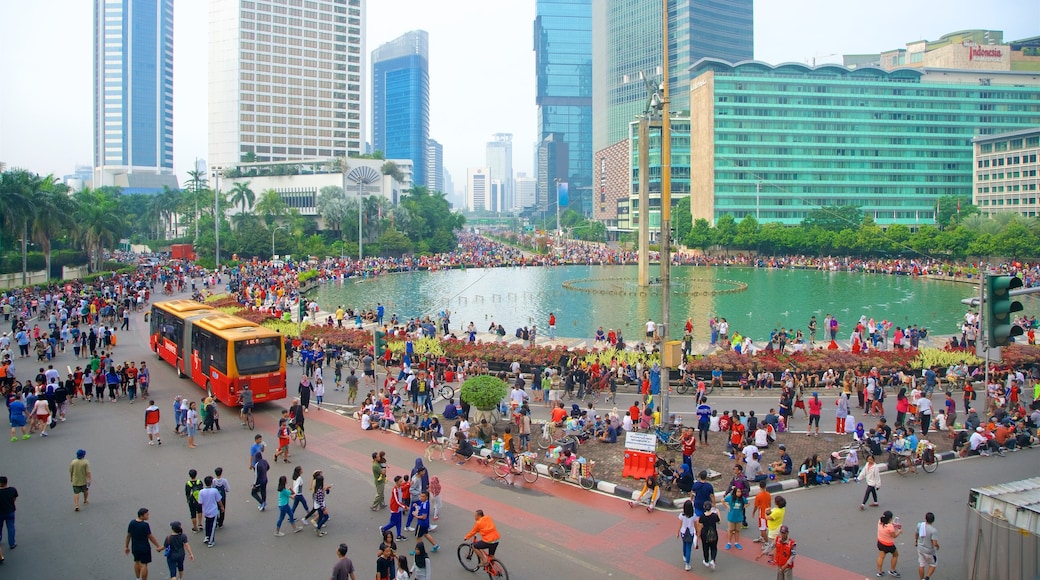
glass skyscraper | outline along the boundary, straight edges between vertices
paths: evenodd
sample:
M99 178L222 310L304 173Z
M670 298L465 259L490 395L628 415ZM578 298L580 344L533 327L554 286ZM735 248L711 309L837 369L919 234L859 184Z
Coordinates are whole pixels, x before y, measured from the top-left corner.
M547 206L555 201L555 180L568 183L571 194L571 206L587 215L591 214L592 152L592 54L591 35L592 0L537 0L534 27L534 43L537 85L536 95L539 156L551 149L567 163L537 163L537 198L540 209L554 209Z
M159 181L144 176L173 175L173 0L94 0L94 186L119 185L132 190L136 184L143 190L158 189ZM136 175L139 179L128 179L128 175Z
M594 130L594 148L598 151L626 138L628 134L628 123L645 111L648 95L644 77L660 84L662 71L662 2L651 0L594 0L592 40L595 66L593 75L595 120ZM689 67L702 58L709 57L736 63L753 58L753 0L668 0L670 48L669 61L669 95L673 112L689 110Z
M414 185L427 185L427 151L429 136L429 109L428 32L416 29L372 51L373 148L383 152L387 159L411 159L414 167L413 181Z

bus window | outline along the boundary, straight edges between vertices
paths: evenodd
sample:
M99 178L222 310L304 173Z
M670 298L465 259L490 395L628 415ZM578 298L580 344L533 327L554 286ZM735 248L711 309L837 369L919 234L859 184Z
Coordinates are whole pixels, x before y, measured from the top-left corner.
M280 338L276 337L260 338L235 341L235 360L239 375L244 375L276 372L281 370L282 351Z

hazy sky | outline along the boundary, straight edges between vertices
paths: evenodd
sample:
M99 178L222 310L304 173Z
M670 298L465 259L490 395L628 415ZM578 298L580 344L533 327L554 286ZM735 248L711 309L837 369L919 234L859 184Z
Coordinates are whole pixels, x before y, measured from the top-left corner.
M514 170L531 174L536 123L533 35L535 0L367 0L367 52L409 30L422 28L430 33L431 136L444 144L445 163L458 190L465 188L466 168L485 165L485 145L494 132L514 133ZM0 0L0 22L4 23L0 41L0 161L41 173L69 174L76 164L92 164L92 0ZM834 54L878 52L899 47L912 40L933 40L949 32L978 28L1003 30L1006 41L1040 35L1040 3L1035 0L998 0L981 3L976 0L758 0L755 9L755 56L766 62L841 62ZM175 0L175 167L182 182L197 157L207 157L207 0Z

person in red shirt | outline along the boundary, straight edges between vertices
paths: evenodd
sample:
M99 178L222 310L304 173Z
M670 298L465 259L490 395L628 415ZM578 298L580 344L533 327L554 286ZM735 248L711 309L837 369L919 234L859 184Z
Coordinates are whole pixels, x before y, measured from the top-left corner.
M696 449L696 436L692 428L684 429L681 441L683 457L683 464L687 465L692 473L693 470L692 461L692 456Z
M551 411L551 421L558 426L562 426L568 415L563 403L558 403L556 407Z
M629 408L629 414L632 418L634 422L638 422L639 418L641 414L638 400Z
M819 437L820 420L822 409L822 402L819 398L817 392L813 392L811 397L808 402L809 412L809 420L807 430L807 436L809 436L815 422L815 435Z
M732 423L730 439L731 449L731 458L733 458L733 454L740 452L743 445L745 429L742 423L738 420L734 420Z

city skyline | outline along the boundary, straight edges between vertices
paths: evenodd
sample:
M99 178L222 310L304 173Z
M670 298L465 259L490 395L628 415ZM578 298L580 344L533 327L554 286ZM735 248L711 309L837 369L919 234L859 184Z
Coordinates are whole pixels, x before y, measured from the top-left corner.
M499 132L514 133L514 171L534 175L534 147L537 140L533 35L535 1L489 6L474 0L460 0L458 8L447 15L429 3L410 0L384 2L367 2L366 46L375 47L410 30L423 29L430 32L431 131L444 146L444 167L454 175L465 175L468 167L482 166L488 137ZM49 87L53 90L14 90L0 95L0 161L36 172L60 175L71 172L75 165L91 162L93 145L90 47L92 43L91 3L57 0L50 3L5 3L0 14L8 22L47 19L50 35L64 39L61 43L39 43L30 26L13 27L0 41L0 58L12 87ZM898 48L915 39L933 39L956 30L983 28L1003 31L1006 40L1036 36L1040 5L1022 0L1000 4L1001 11L978 16L975 3L962 1L910 4L885 1L871 3L869 11L834 9L832 2L807 1L755 4L755 59L767 62L839 62L841 54L872 53ZM206 80L208 68L208 3L203 0L179 0L175 10L174 167L181 181L196 158L208 158ZM478 70L481 82L470 82ZM34 46L30 53L16 47ZM465 36L452 32L465 29Z

